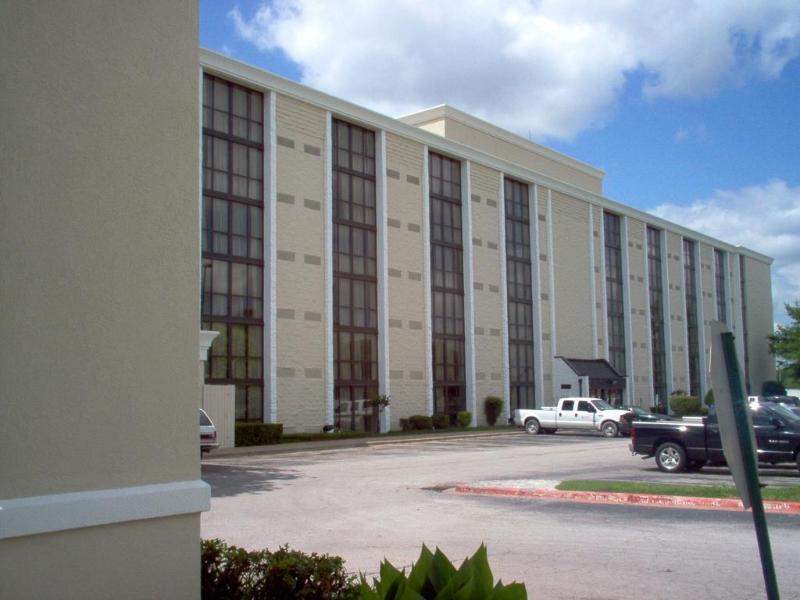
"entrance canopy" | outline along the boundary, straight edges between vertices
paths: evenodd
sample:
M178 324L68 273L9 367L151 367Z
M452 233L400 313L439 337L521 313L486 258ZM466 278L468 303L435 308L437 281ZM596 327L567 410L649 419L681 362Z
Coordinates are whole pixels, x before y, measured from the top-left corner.
M577 359L561 357L556 357L562 359L567 366L579 377L589 377L589 390L621 391L625 389L625 377L621 374L605 359Z

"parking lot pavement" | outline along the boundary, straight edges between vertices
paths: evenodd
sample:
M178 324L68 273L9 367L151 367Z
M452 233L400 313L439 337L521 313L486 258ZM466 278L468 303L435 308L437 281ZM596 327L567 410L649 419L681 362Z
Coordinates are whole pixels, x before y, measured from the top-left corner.
M350 570L374 573L384 556L398 566L408 566L418 555L421 542L442 548L455 562L468 555L485 541L494 573L505 581L525 580L531 598L694 598L733 600L764 597L759 560L750 514L744 513L569 504L551 501L534 502L509 498L462 496L445 491L458 484L489 480L638 479L675 481L674 477L658 471L653 462L629 456L626 439L607 439L586 434L539 436L521 434L476 440L445 440L222 459L213 457L203 461L203 478L212 485L212 509L202 516L202 537L218 537L249 548L275 547L284 543L301 550L341 555ZM780 586L786 599L800 588L800 573L796 568L800 516L770 515L768 520ZM690 475L724 483L731 481L729 473L713 472ZM800 483L799 476L775 478ZM608 568L623 561L625 569Z

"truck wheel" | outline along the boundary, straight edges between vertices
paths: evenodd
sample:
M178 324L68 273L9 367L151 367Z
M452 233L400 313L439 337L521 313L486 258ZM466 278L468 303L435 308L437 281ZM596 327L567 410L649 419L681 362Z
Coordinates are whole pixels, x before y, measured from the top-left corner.
M605 421L601 426L601 430L604 436L607 437L612 438L617 436L619 431L618 425L612 421Z
M679 444L672 442L665 442L658 447L655 456L656 463L659 469L664 472L673 473L681 472L686 468L687 462L686 454L684 448Z
M525 423L525 429L526 433L531 434L536 434L540 433L540 424L538 420L534 418L529 418Z

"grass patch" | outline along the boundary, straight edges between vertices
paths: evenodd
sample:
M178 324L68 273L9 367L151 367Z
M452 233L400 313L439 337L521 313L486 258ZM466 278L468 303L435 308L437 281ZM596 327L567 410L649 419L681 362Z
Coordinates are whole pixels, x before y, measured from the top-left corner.
M559 490L570 491L609 492L700 497L713 498L740 498L735 486L725 485L686 485L600 480L572 480L562 482L555 487ZM762 488L762 496L764 500L800 502L800 485L771 488Z

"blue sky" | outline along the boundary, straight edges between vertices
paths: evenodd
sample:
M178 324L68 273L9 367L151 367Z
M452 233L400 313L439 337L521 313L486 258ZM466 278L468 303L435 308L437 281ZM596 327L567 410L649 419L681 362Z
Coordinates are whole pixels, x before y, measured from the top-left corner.
M776 258L773 272L776 321L784 321L782 303L800 301L800 3L794 1L695 3L684 0L657 0L644 5L628 0L607 3L506 0L363 2L347 0L201 1L200 45L393 116L445 102L605 170L605 195L734 243L742 244Z

